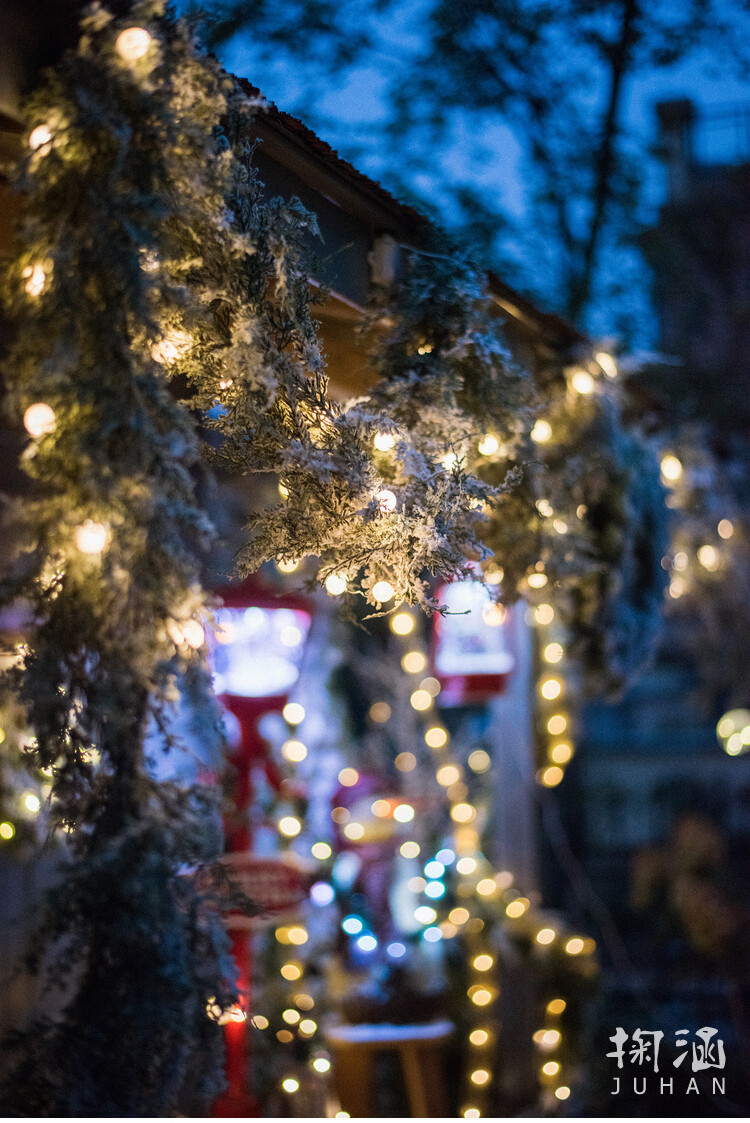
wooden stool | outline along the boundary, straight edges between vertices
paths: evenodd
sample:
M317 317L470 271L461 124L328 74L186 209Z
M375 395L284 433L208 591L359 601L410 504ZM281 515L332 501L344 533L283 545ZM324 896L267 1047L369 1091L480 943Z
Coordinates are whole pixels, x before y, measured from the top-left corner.
M374 1054L378 1051L391 1050L398 1053L404 1077L411 1118L444 1117L448 1115L447 1097L441 1057L442 1045L453 1033L454 1025L445 1019L428 1023L411 1025L375 1024L328 1024L323 1026L323 1034L334 1056L334 1083L343 1111L356 1118L373 1116L372 1083Z

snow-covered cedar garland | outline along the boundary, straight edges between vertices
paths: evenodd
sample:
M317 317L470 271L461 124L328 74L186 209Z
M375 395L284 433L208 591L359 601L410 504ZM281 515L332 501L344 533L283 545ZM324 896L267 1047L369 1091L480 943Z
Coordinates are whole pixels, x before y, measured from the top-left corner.
M170 704L185 689L205 711L204 738L219 742L218 714L211 698L197 615L205 604L199 581L200 554L210 540L210 528L195 499L192 471L199 454L193 418L171 395L155 345L172 323L199 316L196 298L183 280L202 243L234 246L223 200L230 168L230 155L217 156L213 134L225 109L226 83L217 66L197 53L187 27L161 16L159 3L134 7L131 17L152 34L145 54L133 61L118 36L128 27L96 8L84 19L81 43L46 79L29 104L30 151L19 172L25 202L19 254L9 267L9 299L18 333L5 367L10 407L33 434L21 464L37 486L16 515L25 540L15 568L1 586L4 604L21 597L29 606L28 646L9 682L20 694L36 739L36 764L52 769L51 819L69 831L70 863L50 901L34 960L63 998L45 1001L46 1015L16 1041L18 1061L0 1095L4 1115L166 1116L181 1107L202 1115L222 1083L222 1031L205 1013L209 998L228 1005L234 997L228 941L216 912L180 869L216 855L221 837L218 807L209 792L152 780L144 754L149 729L168 720Z
M454 246L442 244L412 255L400 284L375 300L371 361L383 378L368 400L412 433L412 444L434 450L436 457L453 452L467 480L479 479L491 489L478 532L485 557L483 567L499 601L510 605L520 597L531 604L549 604L567 634L568 652L582 666L584 687L592 693L619 689L644 663L655 641L666 579L661 560L668 546L669 534L657 449L632 423L625 424L621 388L591 355L556 357L523 373L513 361L503 340L502 321L487 296L482 277Z
M466 263L416 254L399 290L379 302L374 361L383 379L370 394L340 410L330 400L311 311L304 243L316 220L295 202L264 202L252 167L253 107L159 0L143 0L122 20L95 5L85 18L80 43L49 75L28 105L30 151L19 170L25 213L6 289L18 331L5 368L10 408L32 435L21 464L36 486L15 517L26 544L0 591L0 601L29 604L28 642L7 682L24 704L36 740L35 765L52 770L51 818L68 831L72 863L52 899L40 945L51 977L64 990L62 1009L18 1039L19 1063L2 1090L5 1114L164 1116L179 1110L202 1115L221 1081L221 1031L206 1014L207 1004L229 1005L233 997L228 946L211 904L179 869L211 858L219 848L218 814L207 792L153 781L145 753L155 725L168 740L170 708L182 694L209 716L202 724L207 742L220 740L205 661L200 563L212 531L196 500L193 477L200 451L194 416L201 410L222 438L212 457L237 472L277 472L287 496L253 521L240 568L316 554L318 579L364 594L376 611L375 582L389 581L395 600L434 606L431 577L451 580L494 549L507 574L502 588L511 600L542 570L565 618L601 650L603 632L640 602L642 573L652 582L652 499L643 447L622 430L609 386L585 405L569 401L563 377L524 373L509 358L498 321L486 312L481 276ZM557 431L543 457L531 435L542 403ZM568 533L548 531L542 498L567 519ZM176 401L168 383L186 375L193 391L188 403ZM497 436L498 455L477 452L488 431ZM573 533L576 504L590 513Z

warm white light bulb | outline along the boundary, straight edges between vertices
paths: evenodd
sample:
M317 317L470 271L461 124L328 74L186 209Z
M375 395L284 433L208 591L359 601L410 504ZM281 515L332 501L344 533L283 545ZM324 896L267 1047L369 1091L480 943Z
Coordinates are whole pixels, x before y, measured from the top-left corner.
M492 434L486 434L479 443L478 448L479 453L484 456L490 456L497 452L500 446L497 438Z
M607 352L601 351L596 353L595 358L600 367L607 378L612 379L616 378L618 373L616 362L612 355Z
M589 372L581 369L574 371L571 380L571 386L575 392L581 395L587 395L592 393L594 389L595 383L593 378Z
M392 599L395 591L392 585L387 580L380 580L373 585L372 590L372 595L378 602L383 603Z
M41 148L52 140L52 133L47 125L42 124L34 128L30 134L28 143L30 148L35 151Z
M24 426L29 434L36 439L53 432L56 427L56 413L47 403L38 402L28 407L24 414L23 421Z
M152 38L149 32L145 28L133 26L123 30L118 36L115 43L115 48L120 57L127 62L134 62L144 57L150 46Z
M27 280L24 287L27 294L33 297L37 297L43 292L46 282L46 273L44 267L40 264L24 267L22 275Z
M381 433L376 434L373 441L375 449L381 452L385 452L393 449L396 443L396 438L390 433Z
M191 335L184 331L175 330L153 344L151 348L151 355L154 361L162 365L168 365L174 362L189 350L193 341Z
M205 635L204 630L198 621L191 619L180 622L181 631L184 637L184 642L190 647L196 650L202 646L205 640Z
M74 542L79 551L87 555L96 555L102 553L107 544L108 536L108 528L104 525L88 519L74 530Z
M381 512L385 513L393 511L396 507L397 503L397 497L392 491L385 489L379 492L376 497L378 501L378 505Z
M660 466L662 475L665 480L670 483L674 483L682 477L683 468L679 459L675 456L671 454L667 454L661 460Z
M345 592L348 583L346 577L340 574L330 574L325 581L325 587L327 592L332 596L339 595Z
M552 438L552 428L548 421L544 419L538 419L531 431L531 438L537 443L546 443Z

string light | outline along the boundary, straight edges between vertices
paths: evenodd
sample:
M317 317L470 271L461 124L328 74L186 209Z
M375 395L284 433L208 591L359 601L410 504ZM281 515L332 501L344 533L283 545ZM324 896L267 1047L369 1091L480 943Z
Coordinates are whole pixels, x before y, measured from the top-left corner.
M539 604L534 611L534 617L537 624L544 625L548 625L554 620L554 609L548 604Z
M285 837L292 838L299 834L301 829L301 824L299 820L292 816L286 816L278 821L278 829Z
M558 643L550 643L544 648L543 655L544 659L549 663L556 663L562 660L564 653L562 645Z
M362 824L355 822L351 822L345 826L343 832L346 838L352 841L358 841L364 837L365 829Z
M417 760L414 754L410 752L402 752L397 755L394 762L396 769L402 772L411 772L417 767Z
M280 969L280 975L288 981L297 981L302 975L302 970L299 964L293 963L286 963Z
M618 372L616 362L612 355L607 352L601 351L596 353L595 358L606 377L610 379L616 379Z
M487 1043L489 1039L489 1033L481 1029L472 1031L469 1035L469 1040L471 1044L480 1047Z
M468 875L472 873L476 870L477 866L476 860L470 857L465 857L460 859L456 864L457 873L458 872L463 875Z
M437 749L444 747L448 740L448 736L447 732L443 727L437 726L432 726L425 731L424 738L425 742L430 748Z
M282 1087L284 1091L291 1094L296 1093L299 1089L299 1084L298 1080L292 1077L287 1077L282 1082Z
M461 776L461 772L454 764L445 765L438 769L436 776L438 783L444 787L448 787L460 780Z
M581 395L588 395L593 392L595 385L594 378L586 370L576 370L571 379L571 385L575 392Z
M545 443L549 442L552 436L552 428L548 421L539 418L534 425L530 433L531 439L538 443Z
M392 434L381 432L375 435L373 443L376 450L382 452L387 452L394 448L396 442L396 438Z
M698 550L697 554L699 562L704 568L710 572L716 571L719 567L720 561L718 552L712 545L703 545Z
M404 654L401 661L403 669L408 673L413 674L419 673L426 667L427 661L425 655L418 651L411 651Z
M418 843L410 840L403 843L400 848L400 854L406 858L416 858L419 854L421 849Z
M572 747L566 743L559 743L550 750L551 759L558 765L568 763L572 757L573 753Z
M312 1065L315 1071L322 1074L327 1072L331 1069L331 1064L329 1060L325 1058L320 1057L313 1060Z
M550 928L543 928L536 934L536 940L540 945L545 946L551 944L554 940L556 936L555 930Z
M562 1101L568 1099L570 1095L570 1088L566 1086L559 1086L555 1091L555 1095L558 1099Z
M25 267L22 272L22 276L27 279L24 287L27 294L33 297L40 296L45 287L46 281L46 273L44 267L40 264Z
M190 647L197 650L205 643L205 635L204 630L200 623L194 619L189 619L181 622L180 626L184 637L184 642Z
M481 774L487 772L491 766L491 759L489 755L485 750L478 749L472 751L469 755L467 762L470 769L476 773Z
M734 527L732 523L729 519L723 518L719 523L717 529L718 533L721 538L726 540L732 537L734 531Z
M298 560L277 561L276 565L280 572L286 574L290 574L296 571L300 564L299 558Z
M496 453L500 447L498 439L493 434L486 434L480 441L478 445L478 450L481 455L486 456L490 456Z
M668 454L661 458L660 467L662 476L665 481L672 484L681 478L683 471L682 464L678 458L672 454Z
M0 838L7 841L13 838L15 834L15 828L12 823L6 821L1 823L0 824Z
M87 519L84 523L75 528L74 535L74 541L77 548L81 553L91 556L101 554L107 545L109 534L108 528L103 524Z
M495 880L492 878L483 878L476 884L476 891L482 896L489 896L493 894L497 891L497 886Z
M483 1069L479 1069L472 1072L470 1078L473 1083L479 1086L485 1085L490 1079L490 1075L488 1071Z
M564 774L562 769L556 765L552 765L542 770L539 779L543 786L548 787L555 787L562 781Z
M54 432L57 423L55 411L47 403L39 402L28 407L23 416L23 425L31 437L37 439Z
M324 842L317 842L312 845L311 850L312 856L321 861L328 859L332 854L332 850L329 844Z
M325 588L329 595L335 596L343 594L346 590L348 583L347 578L341 574L330 574L325 580Z
M290 725L298 725L305 719L305 712L304 708L301 704L294 702L290 702L285 705L282 712L284 720Z
M24 797L24 805L28 811L35 814L39 812L41 805L39 798L34 793L26 793Z
M191 335L184 331L176 330L169 333L163 338L155 342L151 347L151 358L160 365L170 365L187 353L193 342Z
M560 1064L555 1061L547 1061L542 1067L542 1073L546 1076L556 1076L560 1070Z
M547 575L541 572L533 572L527 576L526 581L529 587L535 589L542 588L546 585L548 580Z
M574 956L580 954L584 949L584 941L581 939L576 937L569 940L565 946L565 950L568 955Z
M292 763L298 763L302 761L307 757L308 753L307 747L301 741L295 740L289 740L283 744L281 750L282 754L286 760Z
M414 627L414 620L410 613L397 613L392 619L390 624L391 628L395 634L402 635L410 634Z
M399 822L402 823L410 822L414 817L414 808L408 804L400 804L394 808L393 815L394 819Z
M411 694L410 701L413 708L418 711L423 711L429 709L433 702L433 698L428 691L421 689L417 689Z
M392 491L385 489L378 493L376 497L380 511L384 513L392 512L396 508L397 502L397 497Z
M567 719L562 715L557 714L550 717L547 723L548 732L553 735L558 735L564 732L567 727Z
M152 38L149 32L145 28L133 26L121 31L115 42L115 48L120 57L127 62L136 62L145 56L149 49Z
M30 134L28 143L31 150L36 151L48 144L52 139L52 133L47 125L41 124L33 129Z
M386 580L382 580L375 583L372 588L372 595L378 602L383 603L392 599L394 595L395 591L391 583Z
M516 919L522 916L528 908L530 902L525 898L518 898L511 902L510 902L506 908L506 915L512 919Z
M543 681L540 686L540 694L547 700L553 700L560 696L562 690L562 686L559 680L551 678Z
M391 715L391 708L386 702L375 702L370 708L369 715L372 720L377 723L382 724L388 721Z
M552 1000L548 1003L546 1008L548 1013L554 1016L562 1014L566 1008L567 1004L563 999L558 998Z
M468 823L474 820L476 813L476 809L470 804L461 802L453 806L451 810L451 816L457 823Z
M487 954L479 954L473 961L473 967L479 971L484 972L490 969L494 964L494 960L492 956Z

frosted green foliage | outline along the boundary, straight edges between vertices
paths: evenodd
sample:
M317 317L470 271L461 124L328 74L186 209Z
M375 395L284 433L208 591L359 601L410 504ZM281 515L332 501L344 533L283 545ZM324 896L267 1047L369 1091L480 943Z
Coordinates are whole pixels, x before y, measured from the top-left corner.
M60 952L39 962L66 999L56 1020L35 1023L19 1043L19 1063L1 1092L5 1114L165 1115L187 1100L205 1107L221 1085L221 1031L206 1015L206 1000L232 1001L229 944L210 901L179 868L209 860L220 848L218 810L200 789L153 782L144 760L144 737L151 723L160 723L185 682L207 712L203 736L218 743L218 725L202 648L200 554L210 540L210 526L195 500L192 474L199 450L192 417L170 394L154 345L199 311L184 280L196 237L223 238L226 225L223 197L229 161L215 156L212 133L224 104L221 72L197 54L188 29L164 16L162 3L136 4L125 24L94 7L83 21L81 44L49 75L28 106L30 128L48 128L49 139L31 149L19 172L25 194L20 253L8 268L8 299L19 329L5 366L10 411L17 417L39 402L54 410L54 422L33 433L21 463L36 486L18 516L25 529L25 546L0 592L4 604L21 598L28 608L27 648L21 664L5 676L25 707L35 738L34 764L52 769L51 821L67 828L71 862L50 905L40 948ZM144 57L128 62L116 50L117 35L132 22L151 31L152 40Z
M485 566L503 570L502 585L494 587L502 602L512 603L520 596L532 603L549 602L568 634L571 654L580 661L589 692L617 689L641 667L651 652L659 624L665 579L660 563L669 538L656 449L623 416L619 387L605 379L587 355L583 365L598 373L593 394L579 395L568 385L564 356L524 373L508 354L498 313L486 295L481 276L452 248L441 246L443 253L413 253L401 284L377 303L373 318L377 341L371 360L384 379L367 398L410 433L411 447L435 459L451 450L460 462L456 473L485 484L491 498L476 529L482 547L468 558L490 553ZM549 423L551 439L538 442L531 437L536 420ZM529 586L529 575L543 573L548 580L542 588ZM489 453L481 438L494 438Z
M224 283L220 292L210 279L214 270L206 254L192 278L209 314L195 334L196 343L173 363L196 385L196 404L211 412L211 424L224 438L212 458L231 472L277 474L284 500L253 518L249 539L239 558L240 573L253 572L263 561L317 556L317 575L323 583L331 575L347 579L349 592L361 592L376 606L371 586L386 579L392 586L397 600L435 606L425 573L448 579L466 572L466 559L480 557L479 528L484 518L481 507L494 491L444 459L468 440L473 424L460 410L461 374L452 366L428 379L415 361L409 383L391 384L341 409L331 401L310 307L308 236L317 233L316 221L297 201L264 203L252 164L252 130L240 93L230 99L225 132L219 146L234 153L228 202L235 239L219 273ZM396 445L387 457L374 447L378 433L392 433Z

